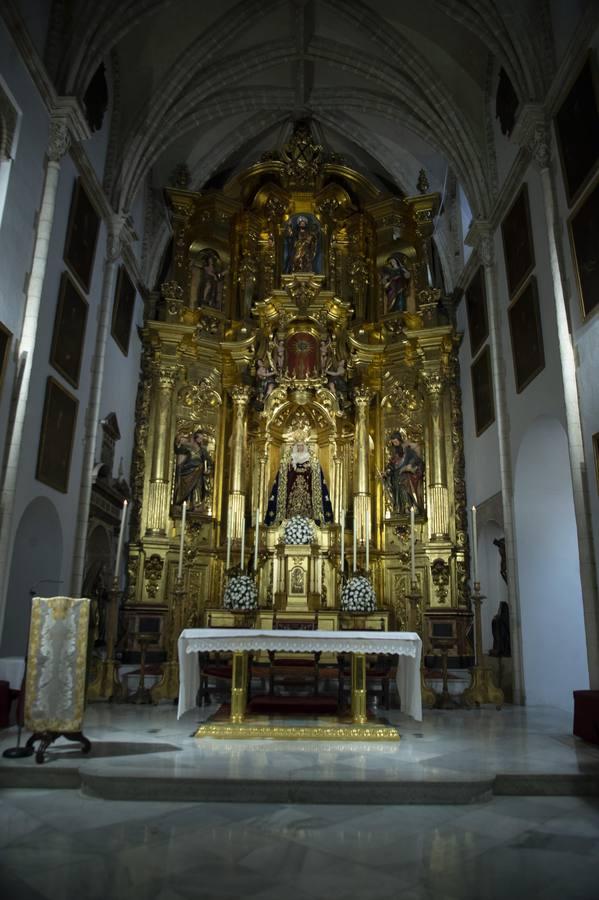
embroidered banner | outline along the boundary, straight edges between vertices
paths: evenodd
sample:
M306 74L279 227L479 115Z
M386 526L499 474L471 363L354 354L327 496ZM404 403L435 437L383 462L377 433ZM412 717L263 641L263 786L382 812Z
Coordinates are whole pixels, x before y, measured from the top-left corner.
M43 598L35 597L32 601L32 608L28 652L25 700L25 727L32 732L55 731L68 732L81 730L85 699L87 649L90 608L90 600L64 597Z

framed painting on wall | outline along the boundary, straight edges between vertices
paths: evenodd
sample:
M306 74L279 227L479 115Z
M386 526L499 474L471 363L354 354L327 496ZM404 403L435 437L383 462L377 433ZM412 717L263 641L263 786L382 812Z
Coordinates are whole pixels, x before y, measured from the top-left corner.
M50 363L73 387L78 388L88 309L88 304L67 272L63 272L61 281L53 334L50 357Z
M489 345L487 345L471 365L471 374L476 432L478 436L495 421L495 415L493 393L493 386Z
M527 184L523 184L521 189L501 225L509 298L515 295L535 266L534 248L531 227Z
M508 314L516 387L519 394L545 367L545 362L542 329L536 280L533 276L508 309Z
M61 492L67 493L71 458L78 407L78 400L63 388L61 384L52 377L48 377L47 381L37 462L36 479Z
M599 165L599 114L595 81L596 77L594 60L589 56L562 104L555 117L555 125L565 189L569 206L574 202Z
M486 296L483 267L481 265L477 270L466 289L465 293L471 352L471 356L475 357L489 334Z
M8 359L12 334L7 327L0 323L0 391L1 391Z
M79 177L75 183L72 196L64 255L64 260L73 274L78 280L85 293L89 292L94 261L100 218L89 198Z
M136 290L124 266L120 266L117 278L113 308L111 331L112 336L124 355L128 354L129 343L136 295Z
M583 199L569 220L569 228L578 286L581 301L583 316L587 317L599 306L599 180L594 187Z

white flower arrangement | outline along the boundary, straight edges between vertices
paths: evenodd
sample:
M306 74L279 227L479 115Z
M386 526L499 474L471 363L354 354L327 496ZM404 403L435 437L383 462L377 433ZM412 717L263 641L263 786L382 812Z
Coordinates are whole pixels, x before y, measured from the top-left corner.
M307 518L299 515L293 517L286 522L284 529L283 538L285 545L300 545L311 544L314 539L314 533L311 521Z
M250 576L241 574L230 578L224 592L223 603L224 608L231 610L242 611L248 611L258 609L258 594L255 582Z
M353 613L372 613L376 608L376 596L371 582L364 575L358 575L352 577L343 587L341 595L341 610Z

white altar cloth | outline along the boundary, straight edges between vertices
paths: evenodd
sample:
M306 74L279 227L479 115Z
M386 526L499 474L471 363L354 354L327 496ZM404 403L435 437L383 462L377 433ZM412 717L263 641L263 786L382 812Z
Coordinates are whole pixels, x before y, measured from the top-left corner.
M422 643L417 633L407 632L358 631L230 629L209 628L205 629L185 629L178 639L178 650L180 679L178 718L195 707L200 683L200 672L195 654L199 652L224 651L262 651L391 654L400 656L396 678L402 711L418 721L422 721L420 666Z

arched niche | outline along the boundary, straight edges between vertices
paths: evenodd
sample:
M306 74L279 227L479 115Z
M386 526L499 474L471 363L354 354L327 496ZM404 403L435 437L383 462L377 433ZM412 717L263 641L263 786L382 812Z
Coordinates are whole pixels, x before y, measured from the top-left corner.
M514 505L523 652L523 665L526 702L530 705L552 705L572 710L572 690L588 688L589 680L575 514L566 434L560 422L552 417L539 417L527 428L518 451L515 470Z
M8 600L0 650L1 656L24 656L26 651L30 616L31 596L54 596L64 593L61 577L63 546L62 526L56 509L48 498L38 497L27 506L19 522L14 543L9 575Z

